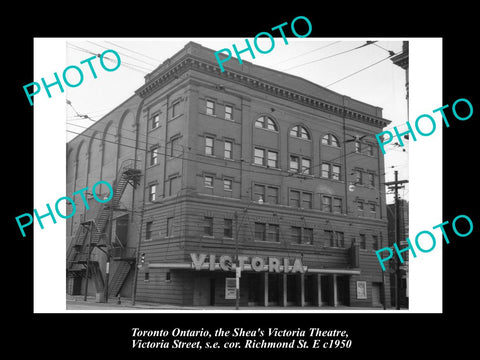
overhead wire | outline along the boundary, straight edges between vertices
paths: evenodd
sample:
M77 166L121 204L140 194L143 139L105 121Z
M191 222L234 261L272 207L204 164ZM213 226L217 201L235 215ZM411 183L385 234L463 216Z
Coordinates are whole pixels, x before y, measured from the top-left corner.
M291 70L299 67L311 64L317 62L332 58L333 57L337 56L354 51L355 50L362 48L369 45L373 44L375 41L367 41L366 43L347 50L343 51L318 59L313 60L305 63L293 66L282 70L283 71Z
M378 61L359 70L344 77L329 84L324 86L325 87L327 88L335 84L359 73L380 63L390 58L395 55L395 54L393 55L389 55L389 56Z
M326 48L341 42L342 41L336 41L329 44L319 48L314 49L298 55L285 60L279 62L272 65L273 66L275 66L292 60L306 55L312 53Z

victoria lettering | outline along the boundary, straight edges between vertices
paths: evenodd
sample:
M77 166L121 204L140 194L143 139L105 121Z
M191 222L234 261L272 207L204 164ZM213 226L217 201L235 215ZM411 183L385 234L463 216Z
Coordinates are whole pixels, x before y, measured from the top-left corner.
M295 272L304 273L306 270L300 258L295 258L292 265L290 265L290 259L286 258L281 259L274 257L269 257L265 260L263 257L255 256L238 256L238 265L241 270L251 269L256 272L260 272L264 271L281 273L282 272L286 273L290 272L295 273ZM228 255L220 255L216 263L217 256L213 254L200 254L190 253L194 270L205 270L205 269L213 271L218 267L224 271L234 271L238 266L233 262L233 258Z

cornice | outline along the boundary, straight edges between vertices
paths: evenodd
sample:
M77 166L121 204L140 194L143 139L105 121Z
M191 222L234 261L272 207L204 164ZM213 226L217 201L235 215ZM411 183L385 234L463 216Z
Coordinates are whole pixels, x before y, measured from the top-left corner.
M364 113L346 106L330 103L319 98L314 97L290 88L276 84L239 72L226 69L222 74L218 66L203 59L201 59L189 54L180 59L166 70L156 75L134 93L144 98L150 95L160 88L179 78L182 75L189 70L194 70L229 81L234 82L254 90L258 91L289 101L293 102L332 114L380 128L386 127L391 121L383 118Z

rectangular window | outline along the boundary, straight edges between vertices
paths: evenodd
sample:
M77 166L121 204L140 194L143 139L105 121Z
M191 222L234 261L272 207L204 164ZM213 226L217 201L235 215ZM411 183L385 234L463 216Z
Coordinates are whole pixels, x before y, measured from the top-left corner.
M300 157L291 155L290 158L290 170L297 172L299 171L299 158Z
M360 153L361 151L361 143L359 141L355 141L355 151L356 153Z
M332 165L332 169L331 178L334 180L340 180L340 166L336 165Z
M367 146L367 154L370 156L374 156L374 153L373 146L369 144Z
M268 167L277 168L278 168L278 153L274 151L270 151L269 149L268 154L268 159L267 163Z
M301 244L301 227L299 227L291 226L291 241L292 243Z
M333 198L333 212L336 213L342 213L342 199L340 198Z
M180 137L176 136L170 139L170 154L168 154L172 157L174 157L182 153L180 144L179 146L180 141Z
M262 223L257 223L256 221L255 226L255 240L260 241L265 241L266 239L266 224Z
M369 208L370 212L376 212L376 204L374 203L369 203Z
M325 235L328 241L330 247L334 247L335 245L335 243L333 231L328 230L324 230Z
M313 229L311 228L304 228L303 231L303 236L302 243L305 244L309 244L309 245L313 244Z
M180 101L175 102L172 106L172 118L176 117L177 116L180 114Z
M260 148L255 148L254 151L254 164L259 165L265 165L265 150Z
M228 120L233 120L233 107L228 105L225 105L225 119Z
M208 155L214 155L214 139L215 138L206 136L205 139L205 154Z
M223 180L224 186L224 190L227 191L232 191L233 185L233 181L230 179L225 179Z
M227 159L232 159L232 151L233 145L232 141L229 141L225 140L224 147L224 157Z
M378 250L379 248L378 236L376 235L372 235L373 243L373 250Z
M290 200L289 205L295 207L299 208L300 206L300 192L295 190L290 190Z
M364 209L364 205L363 201L358 201L357 204L357 208L359 211L363 211Z
M321 176L325 178L329 178L330 176L330 164L326 163L322 163L322 167Z
M151 129L154 129L160 126L160 118L159 114L157 114L153 116L151 120Z
M354 170L355 178L355 184L361 184L359 185L363 184L363 182L362 171L358 170Z
M303 208L312 209L312 197L313 197L312 193L310 193L302 192L302 202L301 207Z
M322 196L322 211L328 212L332 212L332 198L329 196Z
M232 219L224 219L224 237L231 238L233 237L233 223Z
M366 249L366 238L365 234L360 234L360 248L362 249Z
M265 186L263 185L258 184L254 184L254 196L253 200L258 202L259 200L264 201L265 201Z
M207 100L206 103L206 114L209 115L215 115L215 103L213 101L209 100Z
M336 232L336 234L337 246L343 248L345 247L344 238L344 233L342 232Z
M180 190L180 177L178 176L172 176L174 177L170 177L168 183L169 181L168 195L170 196L177 195Z
M373 187L375 186L375 181L374 179L375 177L373 173L368 173L368 184Z
M205 176L204 177L204 186L206 187L213 188L213 184L214 180L213 176L209 176L207 175Z
M204 235L209 236L213 236L213 217L204 217Z
M156 200L156 185L150 185L149 188L149 201L152 202Z
M279 189L276 187L274 187L268 186L267 189L266 199L264 199L267 203L274 204L278 204L279 202Z
M150 156L150 166L152 166L158 164L158 147L154 147L156 148L151 149Z
M267 241L274 242L279 242L279 233L280 233L279 229L279 225L275 224L269 224L268 227L267 237Z
M302 166L301 171L302 174L311 174L311 160L307 158L302 158L301 161Z
M145 239L147 240L151 240L152 238L152 228L153 222L149 221L151 222L146 222L145 233Z
M174 218L173 217L169 217L168 219L167 217L166 232L166 237L174 236L173 235L173 222Z

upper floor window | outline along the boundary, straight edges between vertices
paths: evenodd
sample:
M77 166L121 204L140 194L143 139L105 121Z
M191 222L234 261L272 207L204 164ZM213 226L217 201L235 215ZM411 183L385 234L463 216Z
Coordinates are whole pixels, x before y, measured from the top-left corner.
M372 145L370 144L368 144L366 145L367 149L367 155L372 156L374 156L374 149Z
M160 126L160 118L159 114L155 114L157 115L154 115L151 121L151 128L154 129Z
M228 120L233 120L233 107L229 105L225 105L225 119Z
M157 147L155 147L151 149L150 158L150 165L152 166L157 164L158 162L158 156L159 148Z
M206 136L208 137L205 137L205 154L208 155L214 155L214 138L210 137Z
M290 170L296 172L303 174L311 174L311 159L294 155L290 155Z
M180 136L176 135L178 136L173 136L170 140L170 157L174 157L181 154L182 152L182 147L180 144Z
M153 184L149 186L149 201L152 202L156 200L156 186L157 185Z
M224 147L224 157L227 159L232 159L232 149L233 145L232 141L225 140Z
M149 221L151 222L146 222L145 233L145 239L147 240L151 240L152 238L152 228L153 222Z
M322 144L336 147L340 147L340 145L338 139L334 135L330 134L326 134L322 139Z
M213 236L213 217L206 217L205 215L204 220L204 235L209 236Z
M256 120L255 125L257 127L266 129L278 132L278 127L274 120L267 116L261 116Z
M211 100L207 100L206 103L206 114L209 115L215 115L215 103Z
M359 141L355 141L355 151L356 153L360 153L361 151L361 147L362 149L361 143Z
M311 138L309 133L307 129L304 127L300 125L295 125L290 131L290 136L291 136L307 140L310 140Z
M180 101L175 102L172 106L172 118L176 117L177 116L180 114Z

